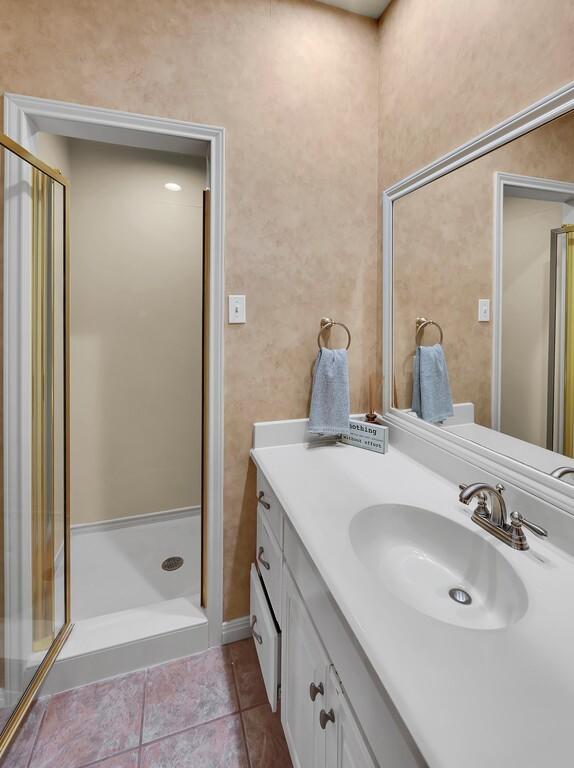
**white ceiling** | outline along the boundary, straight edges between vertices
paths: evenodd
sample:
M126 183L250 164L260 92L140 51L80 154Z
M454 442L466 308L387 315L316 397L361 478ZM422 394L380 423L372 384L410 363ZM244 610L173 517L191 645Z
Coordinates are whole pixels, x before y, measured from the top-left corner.
M379 18L391 0L321 0L319 1L329 5L334 6L362 15L377 19Z

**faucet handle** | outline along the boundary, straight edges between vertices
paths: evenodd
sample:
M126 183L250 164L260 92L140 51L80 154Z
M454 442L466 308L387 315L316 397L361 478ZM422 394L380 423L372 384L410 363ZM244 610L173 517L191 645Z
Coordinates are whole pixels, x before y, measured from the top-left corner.
M548 537L548 530L524 518L524 517L520 512L514 511L511 515L511 519L513 527L518 527L523 526L539 537Z

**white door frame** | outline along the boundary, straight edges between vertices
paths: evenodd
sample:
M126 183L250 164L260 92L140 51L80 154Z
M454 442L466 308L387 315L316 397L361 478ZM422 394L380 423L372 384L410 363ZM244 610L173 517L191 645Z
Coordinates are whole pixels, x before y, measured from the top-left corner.
M500 430L501 410L502 341L502 299L503 277L504 200L505 192L508 188L520 188L533 193L527 197L542 200L555 200L563 203L563 198L574 197L574 184L550 179L498 172L494 176L493 277L493 308L492 317L493 323L491 401L491 409L492 429Z
M220 645L222 638L223 606L223 478L224 422L223 416L224 282L224 169L225 133L223 128L7 93L4 97L4 133L33 153L36 133L42 131L63 135L127 145L197 154L203 150L208 162L208 181L211 192L211 286L209 357L209 390L208 505L208 537L207 554L208 598L207 613L209 646ZM29 372L21 352L29 336L29 294L23 288L19 265L8 260L4 266L5 293L4 322L4 370L10 372L10 379L6 378L4 395L5 495L12 509L24 509L26 487L21 479L27 477L30 459L29 445L21 427L22 413L27 410L22 404ZM5 240L13 235L5 232Z

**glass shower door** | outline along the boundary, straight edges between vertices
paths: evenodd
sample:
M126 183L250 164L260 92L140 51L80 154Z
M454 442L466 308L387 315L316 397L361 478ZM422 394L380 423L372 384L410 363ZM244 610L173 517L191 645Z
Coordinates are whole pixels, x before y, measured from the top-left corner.
M0 555L1 564L0 614L3 618L0 645L0 756L5 751L70 631L69 588L68 438L68 399L67 322L68 195L67 182L58 171L50 168L0 133L0 146L4 276L2 296L5 322L3 329L3 481Z

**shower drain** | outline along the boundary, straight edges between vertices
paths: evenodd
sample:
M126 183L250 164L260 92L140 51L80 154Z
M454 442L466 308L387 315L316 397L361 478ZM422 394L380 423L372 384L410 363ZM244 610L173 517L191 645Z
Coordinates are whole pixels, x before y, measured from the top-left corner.
M469 605L472 603L472 599L469 593L465 590L461 588L455 587L450 589L448 593L451 599L460 604L465 605Z
M166 571L173 571L179 569L184 563L184 559L179 556L172 556L165 559L162 563L162 569Z

